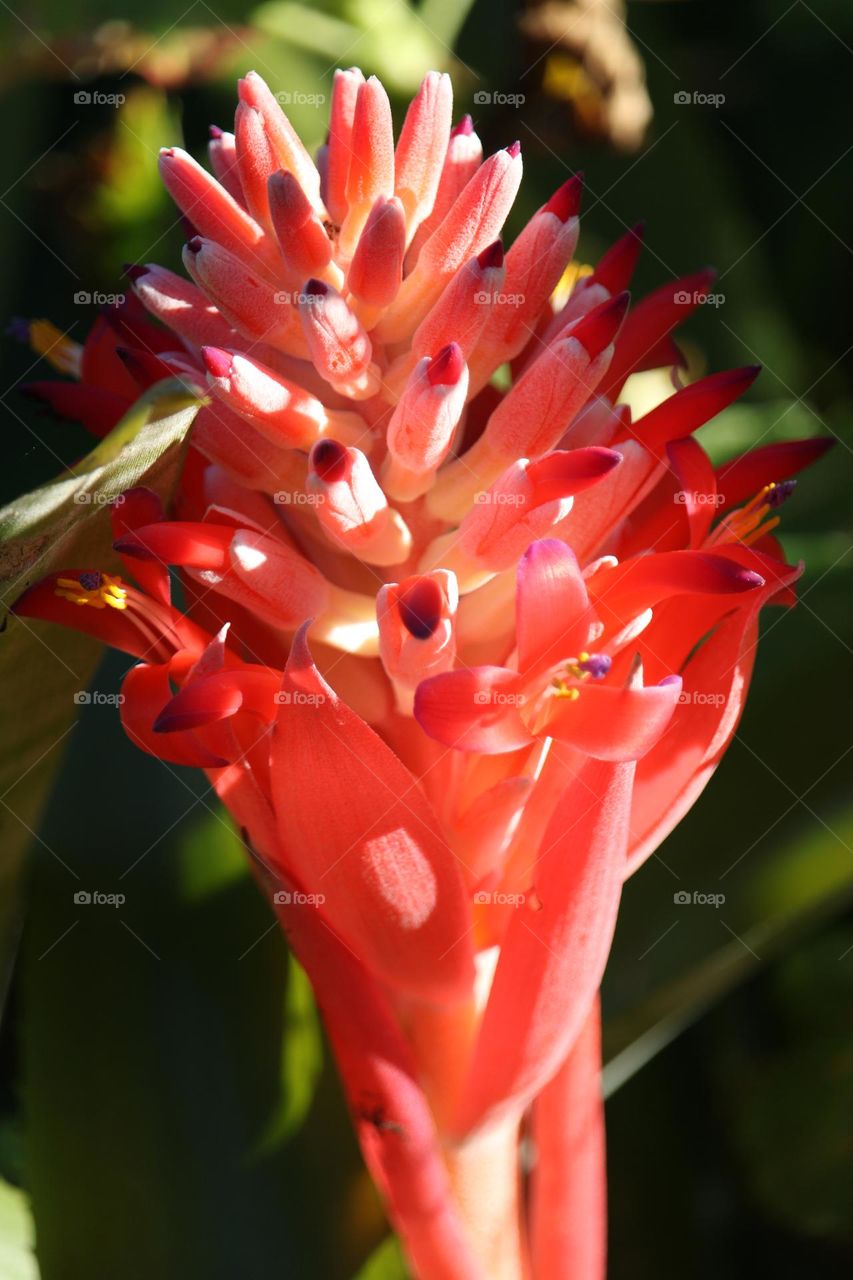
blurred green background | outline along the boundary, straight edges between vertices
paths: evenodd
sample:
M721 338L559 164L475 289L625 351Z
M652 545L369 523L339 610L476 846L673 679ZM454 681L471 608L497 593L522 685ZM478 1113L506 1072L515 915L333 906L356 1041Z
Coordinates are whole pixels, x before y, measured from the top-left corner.
M715 457L771 439L831 433L840 443L803 481L783 514L786 550L807 562L798 609L768 618L748 709L728 756L699 804L628 888L605 985L612 1277L849 1276L853 1262L853 799L851 795L851 387L853 6L831 0L741 3L514 3L509 0L330 0L176 5L159 0L0 3L4 144L0 154L0 317L47 317L81 341L97 312L74 295L120 291L122 261L178 263L183 234L155 175L158 146L179 141L201 156L210 121L229 127L236 75L254 66L278 91L327 96L333 67L355 63L384 77L399 114L426 68L447 68L489 151L519 137L527 170L513 230L575 169L588 177L580 256L594 258L639 217L648 221L636 292L710 262L718 268L719 307L702 307L683 332L695 371L759 362L765 371L746 399L702 433ZM237 1277L394 1277L403 1274L359 1158L308 995L202 779L134 752L108 705L62 710L40 760L26 729L35 712L18 693L15 656L7 664L0 867L4 1012L0 1042L0 1280L232 1280ZM58 473L91 445L82 429L49 419L15 389L26 378L51 376L12 334L0 342L5 501ZM326 107L295 101L290 115L312 146L324 137ZM126 894L121 910L81 910L72 898L79 888ZM124 664L113 655L96 672L95 688L116 692ZM85 645L67 656L82 689L95 657ZM678 891L726 895L721 906L675 905ZM35 694L48 698L50 655L35 665ZM39 817L49 773L57 785Z

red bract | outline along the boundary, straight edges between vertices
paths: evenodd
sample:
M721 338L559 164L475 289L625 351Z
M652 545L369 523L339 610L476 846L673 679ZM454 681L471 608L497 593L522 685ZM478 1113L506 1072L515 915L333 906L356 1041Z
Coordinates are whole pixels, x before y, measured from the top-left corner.
M385 90L355 70L336 73L329 139L315 165L259 76L242 81L234 134L213 133L213 177L177 148L162 153L163 180L197 234L184 255L193 284L154 264L129 270L136 300L99 323L82 352L64 349L63 370L80 378L39 393L100 433L140 389L175 373L210 393L194 425L189 459L172 513L136 489L114 508L114 535L128 578L74 566L29 588L16 612L84 629L139 659L124 681L123 723L135 743L166 760L203 767L240 828L293 947L315 986L368 1163L416 1273L426 1280L598 1279L603 1275L605 1203L597 998L625 876L655 848L702 790L733 736L748 688L761 607L791 601L796 578L772 533L795 473L822 452L823 442L792 442L756 450L715 470L692 433L747 389L756 370L736 370L688 384L633 423L621 390L632 374L681 362L671 333L709 287L708 271L664 286L631 309L626 291L642 242L639 227L621 238L590 275L574 267L582 183L570 178L538 211L505 254L498 238L522 177L517 143L484 160L470 118L451 130L449 78L431 72L409 110L396 149ZM520 1195L519 1132L532 1113L538 1155L528 1194ZM170 605L168 566L180 572L188 603L184 614Z

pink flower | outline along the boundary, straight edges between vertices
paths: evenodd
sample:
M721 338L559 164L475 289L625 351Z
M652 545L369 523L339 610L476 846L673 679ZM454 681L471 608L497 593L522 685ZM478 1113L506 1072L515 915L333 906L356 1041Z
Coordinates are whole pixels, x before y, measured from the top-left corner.
M428 74L395 141L383 86L355 70L336 73L329 139L315 163L258 75L242 80L234 133L212 132L210 174L177 147L161 153L163 181L194 230L183 256L190 282L155 264L130 269L136 302L116 312L66 365L82 379L40 393L99 432L138 389L177 373L210 398L198 414L175 510L167 516L146 490L130 490L113 510L115 543L126 577L72 567L29 588L16 612L83 629L139 659L124 681L123 724L142 750L205 770L239 827L294 950L314 982L368 1164L416 1273L428 1280L486 1277L592 1280L603 1275L605 1203L597 998L625 876L656 847L704 787L733 735L748 687L761 606L791 602L799 569L786 565L772 532L795 473L823 451L824 441L802 441L756 450L715 472L692 433L747 389L755 369L713 375L681 388L635 422L621 394L631 374L682 363L671 333L710 284L708 272L667 284L630 310L626 290L641 244L632 230L556 306L552 298L576 251L582 182L572 177L537 211L505 255L499 237L522 177L518 143L484 160L469 118L452 129L450 79ZM531 1113L539 1151L530 1197L520 1197L519 1132ZM167 565L180 570L187 610L172 606Z

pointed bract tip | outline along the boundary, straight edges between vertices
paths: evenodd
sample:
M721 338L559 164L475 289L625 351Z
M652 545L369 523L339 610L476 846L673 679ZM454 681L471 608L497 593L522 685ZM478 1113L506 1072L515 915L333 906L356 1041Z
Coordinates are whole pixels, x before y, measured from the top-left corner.
M606 301L583 317L573 328L567 336L574 338L583 345L592 360L613 341L626 315L630 302L630 293L624 291L615 297Z
M504 149L513 159L518 157L521 152L521 142L518 139Z
M201 350L202 357L207 371L213 378L228 378L231 374L233 363L233 355L223 349L211 346L204 346Z
M218 125L211 124L209 127L209 137L213 140L219 140L223 135L223 131Z
M125 263L123 267L123 271L125 275L131 282L135 282L147 274L149 269L146 265Z
M331 438L324 438L314 444L309 455L309 465L313 471L320 479L328 483L333 483L343 478L346 470L348 456L346 448L339 442Z
M188 251L194 254L199 252L203 246L203 241L202 237L195 235L187 241L186 247Z
M466 113L461 118L457 124L451 130L450 137L465 136L469 136L474 133L474 125L472 117Z
M504 251L501 239L499 238L490 244L477 255L477 261L480 267L484 270L500 268L503 264L504 260Z
M169 147L164 147L160 149L159 154L160 158L163 159L173 158L176 152L177 148L171 146Z
M584 184L584 175L579 172L569 179L555 192L544 206L543 211L556 215L565 224L569 219L578 215L580 207Z
M456 385L462 375L464 367L464 359L461 347L457 343L452 342L440 350L431 360L427 370L427 378L431 385Z

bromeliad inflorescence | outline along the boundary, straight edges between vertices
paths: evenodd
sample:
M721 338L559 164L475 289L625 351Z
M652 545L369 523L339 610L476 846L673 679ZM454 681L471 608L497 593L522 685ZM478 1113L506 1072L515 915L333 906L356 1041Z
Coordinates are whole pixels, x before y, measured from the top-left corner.
M416 1274L427 1280L594 1280L604 1274L603 1152L597 996L625 876L656 848L705 786L733 735L748 687L762 606L791 602L799 569L786 564L773 530L794 474L824 451L821 440L767 445L715 469L692 433L739 397L758 371L742 368L682 385L634 420L624 386L636 372L683 366L671 333L708 290L709 272L668 283L631 308L626 290L641 247L641 230L629 230L593 269L575 262L583 182L573 175L534 215L505 252L500 236L522 177L517 143L485 159L470 117L452 127L449 77L427 74L394 143L390 105L381 84L354 69L336 73L328 141L314 160L257 74L241 80L234 133L211 130L209 172L178 147L161 153L162 179L193 230L184 253L185 277L153 263L129 267L134 296L100 318L82 349L63 345L60 368L78 381L37 383L29 390L103 435L149 385L178 376L204 396L172 511L164 512L151 492L131 489L111 510L122 575L69 567L30 587L16 612L85 630L138 659L124 680L123 724L139 747L170 762L203 768L238 825L321 1006L367 1161ZM532 1116L539 1157L523 1194L519 1136ZM181 578L184 608L172 604L172 569Z

